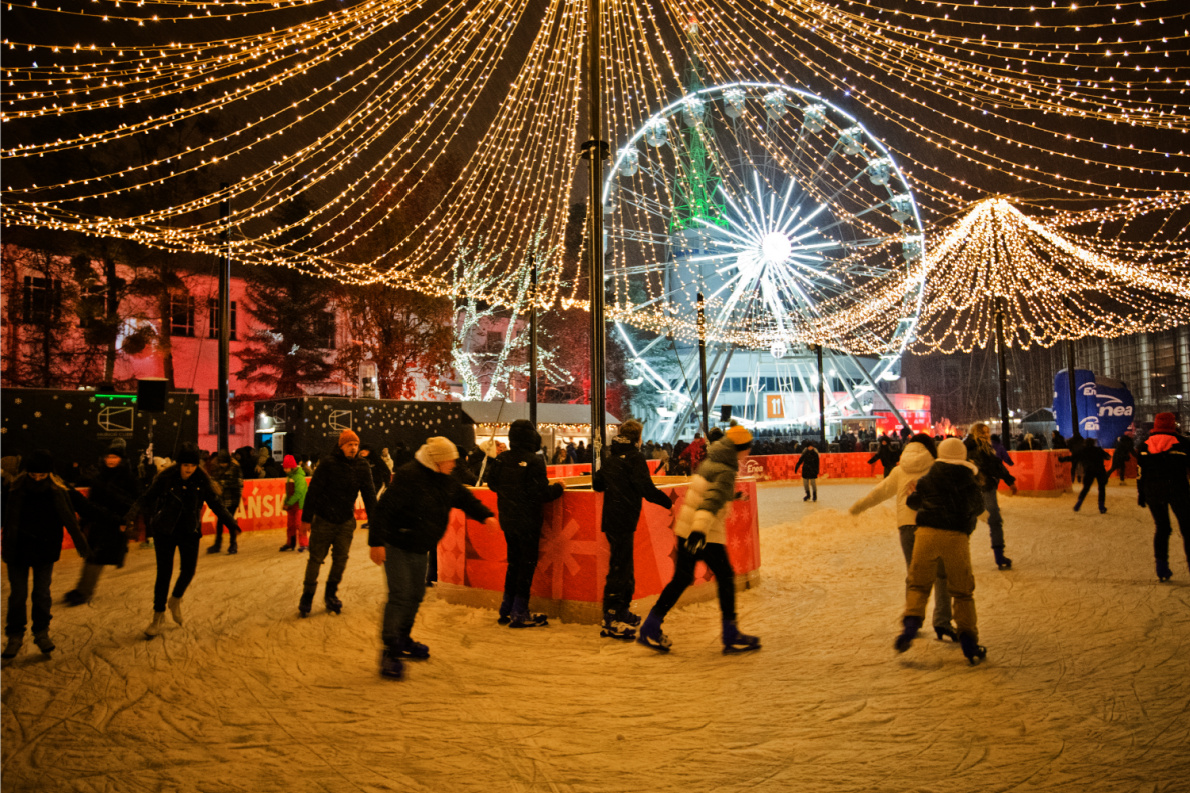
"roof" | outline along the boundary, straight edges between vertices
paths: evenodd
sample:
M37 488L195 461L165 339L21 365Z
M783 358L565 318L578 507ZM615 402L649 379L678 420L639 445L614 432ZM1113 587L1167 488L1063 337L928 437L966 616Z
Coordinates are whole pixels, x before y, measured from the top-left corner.
M525 402L465 401L460 404L465 414L477 424L507 424L520 419L529 420L529 404ZM571 404L537 403L537 419L539 423L563 425L568 424L576 425L580 424L589 425L591 421L591 406L584 404ZM610 413L605 412L605 424L619 425L621 421Z

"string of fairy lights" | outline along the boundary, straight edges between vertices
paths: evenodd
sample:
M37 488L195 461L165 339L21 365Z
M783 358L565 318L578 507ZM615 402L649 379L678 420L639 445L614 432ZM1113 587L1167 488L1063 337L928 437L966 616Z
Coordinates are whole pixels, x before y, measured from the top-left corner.
M76 0L47 8L28 0L4 4L2 223L126 239L167 251L231 256L241 263L291 267L353 284L382 282L446 296L459 288L450 271L460 246L483 244L494 275L515 266L544 219L544 248L561 258L585 169L577 154L585 129L586 5L572 0L358 0L333 6L298 0L228 2ZM1088 333L1106 335L1186 321L1189 237L1190 13L1174 0L1034 5L988 2L897 3L892 0L605 0L603 22L606 137L615 149L682 93L688 64L697 57L707 85L749 80L800 86L845 105L884 141L911 184L926 227L925 254L896 277L855 280L846 302L823 295L819 316L801 325L802 338L874 354L915 278L927 284L916 344L927 349L968 350L986 340L988 300L1028 294L1027 307L1008 309L1015 342L1025 346ZM691 316L638 308L661 294L632 294L631 262L612 251L610 313L680 337L698 332ZM585 307L583 278L554 261L539 288L539 304ZM832 196L831 210L853 214L858 229L877 236L881 225ZM764 334L736 324L715 330L736 343L756 345ZM608 212L607 222L645 224L643 204ZM791 172L806 172L807 164L776 145L765 153ZM859 273L891 250L873 246L842 268ZM511 279L488 278L493 299L507 298ZM679 197L665 184L649 200L670 208ZM697 20L700 45L683 32ZM1078 301L1091 284L1098 297Z

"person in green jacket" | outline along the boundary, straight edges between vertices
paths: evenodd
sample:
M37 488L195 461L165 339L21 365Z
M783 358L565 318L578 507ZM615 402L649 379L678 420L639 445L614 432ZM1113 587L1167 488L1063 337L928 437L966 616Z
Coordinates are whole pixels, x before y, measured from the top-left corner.
M307 484L304 470L298 464L293 455L285 455L282 466L286 476L286 499L284 503L287 517L287 541L279 550L283 552L296 549L300 553L308 550L308 530L302 529L301 518L307 490Z

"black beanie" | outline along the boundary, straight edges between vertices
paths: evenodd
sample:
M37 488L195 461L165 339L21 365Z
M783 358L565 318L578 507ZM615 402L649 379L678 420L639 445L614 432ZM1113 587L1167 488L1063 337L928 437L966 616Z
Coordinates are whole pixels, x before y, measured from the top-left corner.
M111 455L116 455L122 459L126 459L127 450L125 441L120 438L116 438L104 452L104 456Z
M192 443L187 442L182 444L177 454L176 459L176 464L189 464L198 465L200 461L198 447Z
M54 461L52 454L48 450L42 449L36 449L25 462L25 470L29 473L53 473Z

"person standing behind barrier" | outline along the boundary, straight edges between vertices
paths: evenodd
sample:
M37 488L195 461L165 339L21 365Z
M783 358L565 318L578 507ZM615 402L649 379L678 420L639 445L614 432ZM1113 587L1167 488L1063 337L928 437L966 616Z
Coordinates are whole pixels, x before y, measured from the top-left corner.
M211 477L221 490L220 500L229 515L234 516L240 504L244 482L241 465L233 461L228 450L220 450L215 457ZM217 519L214 542L207 550L208 554L220 553L223 533L225 524L222 519ZM229 538L228 555L238 553L237 534L231 527L227 523Z
M91 598L105 565L123 567L127 551L127 536L122 526L124 516L132 506L140 492L137 478L133 473L126 459L126 446L121 438L107 449L102 459L103 466L90 487L88 498L91 518L88 534L88 541L91 549L75 589L66 592L65 601L72 606L85 605Z
M1013 495L1018 492L1015 479L996 453L992 445L990 428L986 423L978 422L971 429L971 433L964 443L968 451L968 458L977 468L982 480L980 484L984 507L987 512L992 546L996 563L999 569L1012 569L1012 560L1004 555L1005 543L1003 528L1003 522L998 502L997 489L1001 479L1008 484Z
M336 450L325 457L313 474L307 493L302 513L301 528L309 532L309 556L306 568L303 591L299 604L299 613L303 618L309 615L317 588L319 570L329 550L333 556L324 591L324 601L328 611L341 614L342 602L336 595L346 566L354 532L356 528L355 503L357 496L362 496L368 520L372 519L377 504L370 465L358 457L360 445L358 436L348 428L340 434Z
M1104 464L1109 458L1107 452L1097 446L1097 439L1087 439L1077 452L1059 457L1059 462L1070 462L1073 468L1081 466L1084 473L1083 478L1083 485L1073 508L1075 512L1079 511L1093 483L1098 483L1098 504L1100 514L1106 513L1105 494L1105 487L1109 478L1109 474L1105 469Z
M820 456L818 450L809 440L802 445L801 453L795 467L795 475L800 470L802 474L805 496L802 501L817 501L817 480L820 470Z
M879 462L883 468L883 475L886 479L896 466L898 457L896 452L892 447L890 438L886 435L880 438L877 450L868 461L869 465Z
M279 552L292 551L296 547L299 553L307 551L309 540L308 532L302 527L301 516L307 492L307 484L304 470L298 465L294 455L286 455L283 461L283 470L286 475L286 498L284 503L287 520L287 543L279 548Z
M1110 474L1119 471L1120 486L1125 485L1127 464L1134 455L1135 451L1135 444L1133 438L1128 435L1122 435L1116 439L1115 445L1113 450Z
M1168 581L1172 576L1168 558L1169 540L1172 533L1170 510L1177 519L1188 564L1190 567L1190 483L1187 479L1190 467L1190 442L1177 432L1177 418L1174 413L1165 412L1156 415L1152 433L1138 448L1140 475L1137 481L1138 505L1149 509L1154 520L1155 530L1153 545L1158 578L1163 582Z

